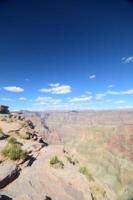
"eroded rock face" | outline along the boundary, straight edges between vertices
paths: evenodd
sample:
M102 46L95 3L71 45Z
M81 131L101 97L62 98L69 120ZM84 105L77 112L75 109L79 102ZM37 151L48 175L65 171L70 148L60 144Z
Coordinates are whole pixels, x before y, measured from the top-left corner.
M4 161L6 162L2 162L0 165L0 189L4 188L6 186L13 181L18 177L20 172L20 168L14 163L10 161Z

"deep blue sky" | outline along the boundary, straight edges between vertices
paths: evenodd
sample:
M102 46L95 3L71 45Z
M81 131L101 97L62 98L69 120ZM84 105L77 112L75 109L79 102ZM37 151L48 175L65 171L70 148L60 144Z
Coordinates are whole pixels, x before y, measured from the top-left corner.
M106 108L133 107L133 13L133 5L132 1L124 0L49 0L4 0L0 2L0 95L0 104L6 104L10 105L11 109L30 109L34 110L43 109L67 109ZM60 84L49 86L50 83L54 84L58 83ZM49 89L39 91L42 88Z

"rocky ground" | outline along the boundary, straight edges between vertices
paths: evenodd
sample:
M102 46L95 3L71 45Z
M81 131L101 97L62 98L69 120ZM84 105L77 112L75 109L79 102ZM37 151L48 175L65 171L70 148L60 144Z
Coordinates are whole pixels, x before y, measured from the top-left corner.
M27 200L113 200L132 200L133 196L132 190L133 182L133 111L87 111L81 112L73 111L71 112L45 112L35 113L31 112L15 113L7 115L0 115L0 192L1 196L0 199ZM26 152L26 157L13 160L7 156L3 155L2 150L8 146L12 146L10 138L15 138L14 145L19 145L24 152Z

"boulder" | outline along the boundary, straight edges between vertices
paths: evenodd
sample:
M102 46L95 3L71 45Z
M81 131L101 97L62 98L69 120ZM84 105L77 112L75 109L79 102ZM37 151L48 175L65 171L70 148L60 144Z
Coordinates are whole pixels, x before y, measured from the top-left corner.
M18 177L20 172L20 168L14 163L10 161L4 161L6 162L2 162L0 165L0 189L4 188L6 186Z

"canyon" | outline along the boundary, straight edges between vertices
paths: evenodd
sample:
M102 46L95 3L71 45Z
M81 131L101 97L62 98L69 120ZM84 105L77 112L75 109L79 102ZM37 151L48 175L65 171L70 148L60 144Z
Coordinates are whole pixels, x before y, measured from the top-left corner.
M48 199L57 200L132 200L133 196L132 185L133 187L133 110L118 110L98 111L94 110L84 111L74 111L56 111L34 112L23 111L11 113L7 115L0 115L0 126L1 130L0 137L0 149L2 150L7 144L10 137L15 137L18 143L20 143L23 149L27 151L28 157L24 160L14 160L0 156L0 189L1 199L26 200L50 200ZM52 165L49 163L55 156L57 162Z

